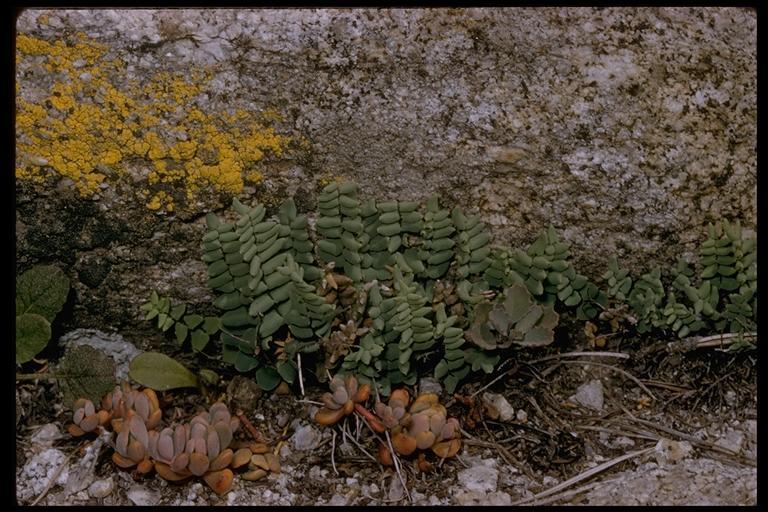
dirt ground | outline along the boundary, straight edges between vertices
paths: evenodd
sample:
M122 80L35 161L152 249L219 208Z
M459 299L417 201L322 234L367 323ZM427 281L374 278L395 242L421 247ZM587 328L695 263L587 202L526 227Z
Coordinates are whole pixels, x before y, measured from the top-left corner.
M282 472L253 483L236 478L232 491L219 497L198 479L173 485L153 475L139 477L110 463L111 449L103 445L93 462L77 464L88 457L90 439L74 439L65 432L72 412L64 409L55 380L17 381L16 498L20 505L135 505L374 505L391 504L450 505L575 504L611 505L632 504L661 505L689 504L756 505L757 352L727 353L715 347L679 353L669 352L662 343L614 341L594 355L579 354L591 350L553 346L537 351L522 350L492 374L463 385L454 396L441 395L451 415L459 418L464 432L462 449L457 457L443 461L431 459L436 469L430 473L419 472L412 460L404 460L401 475L372 461L368 456L376 451L369 432L350 415L343 427L320 428L310 420L323 389L316 385L284 395L246 391L251 387L245 378L224 374L208 398L230 401L231 410L243 405L247 417L280 455ZM193 389L161 393L165 419L188 418L204 400ZM577 391L584 385L598 391L593 409L582 404ZM242 428L238 435L247 440L248 432Z

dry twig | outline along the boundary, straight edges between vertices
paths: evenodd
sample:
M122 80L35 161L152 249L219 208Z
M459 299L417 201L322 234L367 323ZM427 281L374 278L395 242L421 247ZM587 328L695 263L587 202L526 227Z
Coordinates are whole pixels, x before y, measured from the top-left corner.
M615 366L596 362L592 361L562 361L562 363L569 364L585 364L597 366L606 368L611 369L618 372L622 374L634 382L653 400L658 400L655 396L640 380L624 370Z
M620 352L598 351L576 351L574 352L568 352L559 354L555 354L530 361L528 361L529 364L533 364L550 360L574 357L604 357L625 359L629 359L631 355Z
M407 487L401 471L399 458L393 447L390 436L388 431L386 431L385 434L389 449L391 453L393 462L399 479L406 495L409 501L413 503L413 501Z

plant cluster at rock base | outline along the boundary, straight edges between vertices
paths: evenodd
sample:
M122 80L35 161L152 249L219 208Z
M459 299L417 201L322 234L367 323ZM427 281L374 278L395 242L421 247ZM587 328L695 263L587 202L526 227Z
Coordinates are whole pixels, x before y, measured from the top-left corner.
M329 426L337 423L350 414L357 413L365 420L374 432L390 435L393 448L398 455L409 456L418 451L420 462L425 465L423 452L429 450L440 458L454 457L461 447L459 421L455 418L449 418L445 407L440 403L437 395L429 393L420 395L411 402L411 397L406 389L400 388L392 391L386 404L377 399L373 406L373 412L365 408L365 404L370 394L370 389L366 384L359 385L357 380L352 374L343 378L336 376L330 382L331 393L325 393L322 397L324 406L317 411L313 419L320 425ZM385 465L393 465L392 454L385 443L380 439L378 450L378 460Z
M116 433L112 461L121 468L135 468L139 474L147 474L154 469L158 475L169 481L179 481L199 476L218 494L223 494L230 490L234 477L232 469L247 468L241 477L247 480L255 480L280 470L279 460L263 443L243 445L233 440L240 421L231 415L225 404L218 402L212 405L208 411L200 412L189 422L161 429L162 411L156 394L152 389L137 390L124 383L102 398L99 411L89 399L80 399L75 404L72 424L67 428L71 435L80 436L106 427Z
M513 345L537 347L553 342L553 331L562 315L573 312L580 321L603 319L626 303L637 333L672 332L681 337L706 329L742 331L754 328L756 316L756 252L754 239L744 238L739 224L710 227L708 239L702 244L700 278L686 261L666 275L657 268L636 280L614 260L610 261L603 290L573 268L569 243L561 239L551 225L526 249L490 248L491 237L483 221L456 208L442 208L436 195L425 202L361 200L355 184L332 182L319 195L317 216L298 213L293 199L287 199L271 217L263 205L247 206L235 199L232 206L237 220L227 221L209 213L201 247L208 270L208 286L218 294L213 304L223 312L217 319L190 314L182 305L171 307L168 300L154 296L145 308L163 330L174 328L179 343L191 337L193 348L200 348L218 332L224 360L242 372L254 371L259 386L270 391L282 380L292 384L297 379L300 359L307 375L324 382L327 370L352 375L386 397L396 385L413 385L419 377L432 373L450 394L472 371L492 372Z
M627 270L620 268L616 259L612 258L603 277L611 297L620 302L626 301L637 321L637 332L644 333L659 330L672 333L681 338L707 330L736 333L756 330L757 318L757 266L756 239L745 235L738 221L734 224L724 221L716 225L709 225L706 239L699 245L697 267L692 267L690 262L682 258L666 273L659 266L642 275L634 283Z

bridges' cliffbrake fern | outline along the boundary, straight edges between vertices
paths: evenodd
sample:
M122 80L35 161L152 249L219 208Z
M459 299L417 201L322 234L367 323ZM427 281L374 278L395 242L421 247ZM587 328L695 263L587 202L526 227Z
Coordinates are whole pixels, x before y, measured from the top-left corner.
M421 258L426 264L424 270L419 273L419 277L435 280L445 276L450 266L454 256L454 248L456 244L452 237L456 231L453 225L450 210L440 208L437 195L432 195L427 202L421 234L423 241Z
M426 372L434 373L451 393L471 371L492 372L505 350L515 345L534 347L551 343L560 312L571 309L579 320L593 319L607 310L609 300L627 303L639 334L661 329L682 337L711 327L736 331L754 330L756 315L756 251L754 238L745 238L739 223L711 226L699 252L700 259L695 269L684 260L667 276L658 267L636 279L613 258L609 263L603 291L574 269L569 246L551 225L526 249L491 248L488 229L478 216L442 207L434 194L423 208L414 201L359 199L356 184L334 182L324 187L318 198L318 214L314 226L317 242L313 242L311 215L299 214L292 198L285 201L271 218L263 205L247 207L236 199L232 203L238 219L227 222L210 213L206 218L208 229L202 240L203 260L207 265L209 287L218 293L213 304L223 312L215 323L154 297L147 308L162 330L174 329L180 343L191 336L193 347L201 351L210 336L220 330L225 360L241 371L255 370L258 382L272 388L281 378L291 383L297 374L297 354L323 350L319 357L307 356L307 366L322 376L339 364L341 373L353 374L385 396L397 384L412 384Z
M484 274L486 279L493 287L505 287L516 283L525 285L539 302L552 305L559 303L570 308L576 308L577 319L584 320L594 318L607 303L608 296L586 277L577 273L570 262L570 247L567 242L561 241L554 227L550 226L529 247L527 251L516 249L511 251L502 249L496 250L493 254L491 264Z
M644 334L656 328L672 332L682 338L710 327L718 331L741 332L756 330L757 307L756 286L757 271L756 260L756 243L753 237L745 237L739 223L731 224L726 221L716 226L708 226L708 237L699 247L698 275L689 262L681 258L668 274L671 281L665 289L661 268L656 268L640 277L634 284L626 269L620 269L615 258L610 261L608 270L604 275L609 295L619 301L626 300L638 318L637 331Z
M361 268L362 257L359 251L363 245L361 238L363 232L362 213L357 196L357 185L349 182L340 184L333 182L324 188L318 199L318 207L319 215L316 226L319 238L318 243L318 254L321 260L327 263L334 262L337 269L343 272L356 282L360 282L363 278Z

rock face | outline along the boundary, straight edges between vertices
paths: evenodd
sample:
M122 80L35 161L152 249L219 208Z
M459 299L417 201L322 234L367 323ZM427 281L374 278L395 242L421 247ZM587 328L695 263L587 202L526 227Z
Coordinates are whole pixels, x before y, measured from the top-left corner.
M630 268L645 270L653 262L667 263L693 250L707 222L728 218L754 229L756 222L756 14L744 8L560 8L243 10L26 10L18 17L17 77L21 102L17 119L17 259L20 271L37 262L60 262L73 277L79 326L87 326L93 310L115 327L138 323L139 307L152 288L197 305L211 302L197 250L205 212L228 206L233 195L275 206L287 194L298 194L299 210L311 211L324 180L339 176L357 181L364 196L382 199L425 199L433 191L485 219L500 245L527 246L550 222L570 241L578 269L593 278L602 273L608 254L615 254Z

